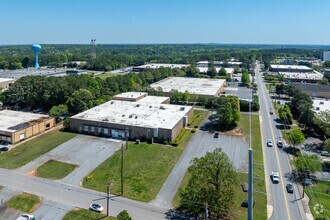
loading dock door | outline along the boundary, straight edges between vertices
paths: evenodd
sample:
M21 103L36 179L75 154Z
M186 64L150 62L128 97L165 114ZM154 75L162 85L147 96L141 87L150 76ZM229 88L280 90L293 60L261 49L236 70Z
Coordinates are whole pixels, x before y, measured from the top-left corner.
M20 134L20 140L26 139L25 138L25 133L21 133L23 134Z

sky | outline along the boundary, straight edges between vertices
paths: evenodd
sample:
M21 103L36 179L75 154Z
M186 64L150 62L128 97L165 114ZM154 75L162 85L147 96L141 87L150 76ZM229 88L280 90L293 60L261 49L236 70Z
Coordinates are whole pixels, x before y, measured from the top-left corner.
M34 43L47 44L88 44L93 37L97 44L187 43L231 43L254 44L330 44L330 0L88 0L0 0L0 45L9 44L30 44Z

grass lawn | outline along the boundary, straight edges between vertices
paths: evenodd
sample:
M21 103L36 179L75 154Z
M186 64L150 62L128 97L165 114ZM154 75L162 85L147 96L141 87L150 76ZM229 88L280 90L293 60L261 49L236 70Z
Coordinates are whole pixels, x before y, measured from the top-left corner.
M141 143L139 146L132 142L129 145L128 149L124 151L124 192L123 196L141 201L148 202L155 198L162 186L187 144L190 140L193 134L187 130L180 140L179 145L175 147L167 145ZM83 179L83 185L84 187L100 191L106 192L106 183L108 179L113 183L111 193L116 194L121 194L120 170L121 166L121 150L119 150L91 173ZM202 121L203 116L201 115L198 119Z
M56 130L49 132L28 141L24 143L5 153L2 153L0 157L0 167L11 169L14 169L22 166L44 154L58 146L63 143L71 139L77 135L77 134L67 132L63 132Z
M15 209L19 210L26 213L31 213L39 207L40 203L40 199L38 196L26 193L22 193L22 194L16 196L11 199L5 203L6 206L11 207Z
M327 194L325 191L330 188L330 182L324 181L318 181L316 186L314 186L306 187L305 193L306 192L310 200L309 201L309 205L313 215L315 219L325 219L329 220L330 218L330 194ZM321 208L323 205L323 209L322 211L320 207L319 209L317 204L321 205Z
M267 219L267 211L266 206L267 204L266 191L264 179L264 175L263 158L261 140L260 126L259 121L259 117L255 115L252 115L252 134L253 136L252 143L254 151L253 152L254 164L261 164L262 166L254 165L254 177L262 179L263 180L254 179L254 199L255 203L254 210L254 219ZM235 201L235 205L232 211L232 219L247 219L247 208L242 208L241 204L243 200L247 200L248 192L243 192L239 184L237 187L237 197ZM242 114L240 119L239 124L240 129L243 134L248 135L249 133L249 115L244 115ZM174 199L172 203L174 207L178 207L180 198L179 195L179 191L187 186L190 176L191 175L187 172ZM248 182L248 173L238 173L240 179L239 183L244 182ZM257 193L261 191L263 193Z
M204 119L208 116L209 112L210 111L202 110L194 110L194 115L198 115L200 116L196 118L191 125L191 127L198 126L201 124Z
M65 215L62 220L73 220L71 219L80 220L101 220L99 219L106 220L115 220L118 218L110 216L108 218L106 215L92 211L84 209L80 209L76 208L77 209L72 210Z
M104 73L106 74L101 74L95 75L95 78L98 77L102 79L105 79L111 77L118 76L118 74L108 73Z
M37 172L37 176L50 179L61 179L68 175L70 173L77 167L76 165L58 161L54 160L50 160L48 161L39 167L38 166Z

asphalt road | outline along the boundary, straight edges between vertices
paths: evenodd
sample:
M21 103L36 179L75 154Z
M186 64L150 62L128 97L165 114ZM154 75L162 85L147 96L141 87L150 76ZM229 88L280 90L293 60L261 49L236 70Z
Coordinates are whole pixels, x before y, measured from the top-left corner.
M69 206L88 209L89 205L96 202L100 204L104 207L106 207L106 194L99 192L83 188L78 186L40 178L26 175L17 171L0 168L0 185L4 186L9 189L22 191L33 194L64 205L71 205ZM148 204L117 196L111 195L110 202L110 215L115 216L122 210L127 210L133 219L154 220L169 219L165 216L168 211L169 210Z
M247 158L248 146L244 139L241 137L225 135L219 135L219 138L213 138L214 132L211 133L200 130L197 131L188 144L168 177L156 197L154 201L151 202L151 204L162 207L168 208L172 208L172 202L174 198L184 176L189 166L192 159L196 157L200 157L204 156L208 152L212 152L217 148L221 148L223 152L227 155L230 160L235 168L237 170L241 172L247 172Z
M256 65L256 82L258 85L258 92L260 104L261 120L262 139L265 158L266 179L268 174L269 179L272 171L278 171L280 175L280 184L274 184L270 181L268 187L270 188L271 196L271 204L273 207L273 214L271 219L285 220L293 220L306 219L306 216L304 212L300 196L296 185L294 185L294 194L288 194L285 188L286 184L290 183L284 176L292 171L288 155L281 149L276 146L276 142L279 140L283 140L280 130L276 128L275 115L269 115L270 110L274 111L271 100L266 89L265 85L262 80L262 74L261 76L259 65ZM274 147L267 147L266 143L268 139L272 140Z
M38 208L37 210L32 213L35 217L36 219L49 220L62 220L66 213L73 209L74 208L70 205L68 205L56 202L46 199L43 198L41 204Z

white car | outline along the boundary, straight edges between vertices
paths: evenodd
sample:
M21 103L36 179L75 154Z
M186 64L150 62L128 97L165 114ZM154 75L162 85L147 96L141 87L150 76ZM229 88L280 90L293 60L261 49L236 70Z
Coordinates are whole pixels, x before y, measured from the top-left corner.
M15 219L17 220L35 220L35 219L34 215L26 214L21 215L19 218Z
M89 208L89 210L91 210L97 212L102 212L104 209L101 205L97 204L91 204Z
M267 144L268 147L273 147L273 144L271 139L268 139Z
M275 171L272 171L272 176L271 174L272 182L275 183L279 183L279 177L280 179L279 174L279 172Z

